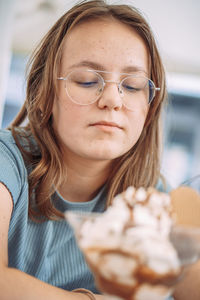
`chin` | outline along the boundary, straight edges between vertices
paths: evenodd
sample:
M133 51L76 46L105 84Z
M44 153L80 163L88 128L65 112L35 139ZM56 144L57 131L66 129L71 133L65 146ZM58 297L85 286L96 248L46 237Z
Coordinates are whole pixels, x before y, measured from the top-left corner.
M116 149L112 148L114 149L99 149L95 151L89 155L90 157L91 158L97 160L112 160L117 158L121 156L127 152L128 151L116 151Z

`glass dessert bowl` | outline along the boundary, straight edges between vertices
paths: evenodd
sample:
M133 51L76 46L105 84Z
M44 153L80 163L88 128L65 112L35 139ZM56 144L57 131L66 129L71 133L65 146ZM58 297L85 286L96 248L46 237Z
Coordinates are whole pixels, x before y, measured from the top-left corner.
M87 262L95 277L96 283L100 291L108 297L116 297L113 299L138 300L164 300L173 293L174 287L178 280L181 280L185 266L194 262L198 259L200 251L199 243L197 241L198 232L191 234L191 229L180 226L174 226L173 212L169 195L159 192L152 188L145 190L141 188L137 190L130 186L125 192L115 197L112 204L104 213L100 214L92 213L88 214L84 213L66 212L66 219L74 228L79 247L83 252Z

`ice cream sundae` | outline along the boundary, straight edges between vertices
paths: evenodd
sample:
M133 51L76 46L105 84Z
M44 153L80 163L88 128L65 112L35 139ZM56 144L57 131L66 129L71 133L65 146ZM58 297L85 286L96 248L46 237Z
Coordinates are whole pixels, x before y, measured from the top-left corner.
M170 231L173 224L173 215L170 198L168 194L162 193L152 188L146 190L143 188L136 189L130 186L126 191L118 195L114 198L113 203L104 213L97 215L93 214L83 217L82 223L77 233L78 242L95 277L97 285L102 292L109 295L114 295L122 299L131 300L151 300L165 299L171 292L175 279L179 276L181 268L177 254L169 238ZM73 223L73 215L68 214L67 219Z

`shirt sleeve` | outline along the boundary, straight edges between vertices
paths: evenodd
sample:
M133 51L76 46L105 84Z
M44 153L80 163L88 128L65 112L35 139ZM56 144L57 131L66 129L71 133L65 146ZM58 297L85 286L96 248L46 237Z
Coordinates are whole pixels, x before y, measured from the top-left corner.
M24 162L21 154L19 149L16 144L10 132L1 132L0 137L0 182L4 184L7 188L12 196L13 204L15 206L19 198L22 191L24 185L27 181L27 174Z

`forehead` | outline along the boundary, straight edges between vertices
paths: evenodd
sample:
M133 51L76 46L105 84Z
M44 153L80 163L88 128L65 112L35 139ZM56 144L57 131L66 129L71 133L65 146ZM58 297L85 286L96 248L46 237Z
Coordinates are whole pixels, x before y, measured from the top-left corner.
M138 33L135 29L112 18L111 19L91 20L75 26L66 36L63 47L61 68L67 69L76 64L82 61L93 61L98 64L103 66L105 70L113 71L136 65L147 73L149 68L149 55L145 43Z

